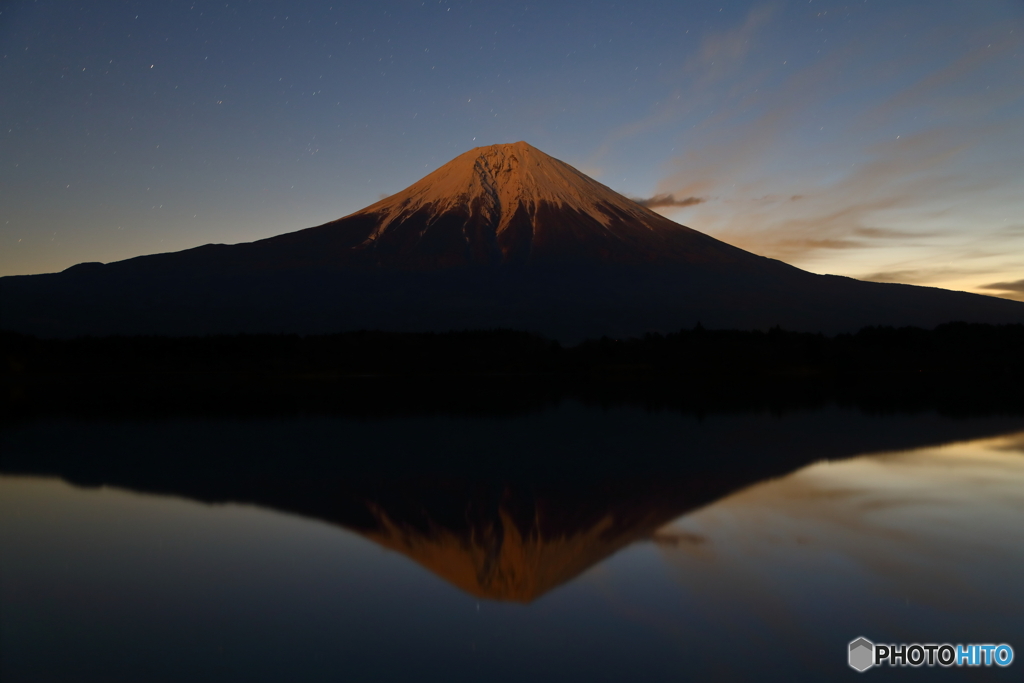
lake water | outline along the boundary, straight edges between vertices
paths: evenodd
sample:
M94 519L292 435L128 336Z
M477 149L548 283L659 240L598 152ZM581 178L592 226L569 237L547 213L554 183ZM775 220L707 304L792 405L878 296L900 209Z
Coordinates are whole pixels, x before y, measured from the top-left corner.
M1009 643L1024 657L1024 421L1016 417L945 418L934 414L872 415L853 410L698 415L591 406L565 401L534 412L493 417L296 417L275 419L41 420L5 427L0 447L0 680L16 681L413 681L829 680L865 676L1019 681L1024 659L1004 668L876 668L859 675L846 664L847 643L860 635L876 642Z

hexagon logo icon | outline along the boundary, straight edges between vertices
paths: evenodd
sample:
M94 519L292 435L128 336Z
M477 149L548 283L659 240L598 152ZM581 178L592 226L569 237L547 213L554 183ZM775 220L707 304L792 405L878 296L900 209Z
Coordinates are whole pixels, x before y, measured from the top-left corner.
M849 643L848 662L851 667L859 672L863 672L874 665L873 658L874 644L863 637L860 637Z

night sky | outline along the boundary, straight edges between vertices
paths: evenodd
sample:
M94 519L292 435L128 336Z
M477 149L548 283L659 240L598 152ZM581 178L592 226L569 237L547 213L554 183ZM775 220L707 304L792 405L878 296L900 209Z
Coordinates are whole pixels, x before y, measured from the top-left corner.
M0 4L0 275L58 271L82 261L108 261L211 243L250 241L331 221L394 193L471 147L524 140L629 196L645 199L668 217L741 247L817 272L962 289L1024 299L1024 2L1017 0L714 2L471 2L96 1L40 0Z

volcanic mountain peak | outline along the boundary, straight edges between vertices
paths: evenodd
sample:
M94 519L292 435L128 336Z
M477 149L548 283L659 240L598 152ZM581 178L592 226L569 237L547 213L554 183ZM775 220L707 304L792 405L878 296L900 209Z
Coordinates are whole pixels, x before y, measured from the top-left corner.
M249 243L204 246L180 252L145 256L110 264L83 264L57 274L0 278L0 328L47 335L174 334L277 332L316 333L366 329L413 331L506 328L528 330L569 342L605 335L622 337L701 324L719 328L764 329L775 325L814 332L850 332L867 325L932 326L948 321L1018 323L1024 320L1024 304L969 294L816 275L739 249L655 213L523 142L472 149L398 193L351 215L317 226Z
M628 216L650 229L664 224L664 218L615 192L565 163L546 154L524 142L478 147L464 153L407 188L354 214L375 214L382 217L370 240L374 239L386 230L389 225L419 211L437 215L451 211L468 211L470 218L480 219L492 225L499 236L508 227L519 209L533 217L544 202L554 209L569 209L592 218L606 228Z

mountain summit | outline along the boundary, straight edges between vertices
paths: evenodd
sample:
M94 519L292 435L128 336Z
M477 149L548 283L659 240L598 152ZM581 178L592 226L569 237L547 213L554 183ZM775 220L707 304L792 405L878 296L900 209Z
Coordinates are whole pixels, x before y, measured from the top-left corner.
M360 329L417 331L500 327L527 330L569 341L598 336L626 336L695 326L748 329L780 325L789 329L828 333L852 331L868 325L931 326L950 321L1024 323L1024 303L932 288L863 282L843 277L817 275L742 250L667 219L524 142L471 149L400 192L334 222L250 243L204 246L180 252L145 256L108 264L81 264L55 274L0 278L0 328L43 335L120 334L195 334L257 332L321 333Z
M517 217L535 219L545 211L571 211L606 228L616 223L628 228L630 222L637 222L654 231L663 220L657 215L630 201L566 164L523 142L475 148L461 155L399 193L383 200L357 213L382 216L379 234L385 232L392 223L400 222L420 211L435 216L456 212L493 227L499 242L504 242L514 230Z
M649 264L682 261L735 261L751 255L674 222L617 193L565 163L546 154L524 142L479 147L466 152L402 191L351 215L320 227L269 240L270 245L293 244L321 235L342 238L329 253L334 257L346 250L343 261L404 269L433 269L475 265L521 264L554 259L588 259L612 263Z

